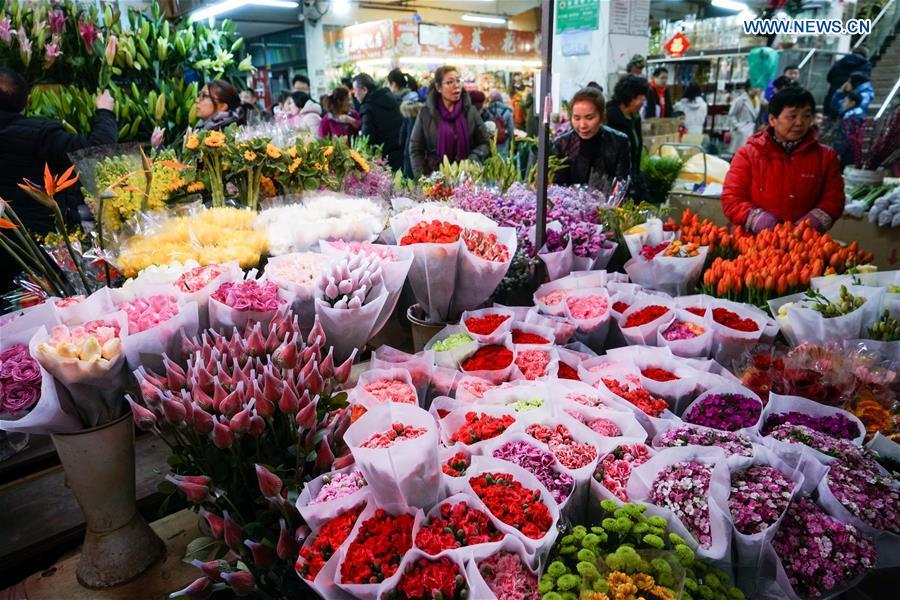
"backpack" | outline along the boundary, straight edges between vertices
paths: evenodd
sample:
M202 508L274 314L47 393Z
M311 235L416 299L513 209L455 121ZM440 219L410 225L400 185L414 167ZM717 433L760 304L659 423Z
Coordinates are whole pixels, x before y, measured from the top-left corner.
M507 140L508 135L507 132L506 122L504 118L500 116L492 116L491 121L495 124L497 133L497 144L504 144Z

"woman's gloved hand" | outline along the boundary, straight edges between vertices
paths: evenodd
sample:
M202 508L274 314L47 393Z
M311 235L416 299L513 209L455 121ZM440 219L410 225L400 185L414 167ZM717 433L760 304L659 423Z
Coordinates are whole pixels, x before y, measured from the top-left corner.
M797 220L795 224L799 224L805 221L809 221L813 228L822 233L828 230L834 222L829 215L824 211L820 209L814 209Z
M752 209L748 216L745 224L745 228L754 233L758 233L764 230L773 228L779 223L779 219L774 215L762 209Z

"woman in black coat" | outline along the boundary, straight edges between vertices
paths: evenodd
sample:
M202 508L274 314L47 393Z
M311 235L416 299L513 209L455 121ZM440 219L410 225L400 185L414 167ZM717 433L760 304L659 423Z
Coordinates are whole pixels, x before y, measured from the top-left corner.
M571 119L572 129L561 134L554 142L554 153L557 157L566 159L564 167L556 176L553 182L564 185L585 185L596 188L607 188L614 179L625 179L630 174L631 162L628 138L622 133L603 125L606 114L606 104L602 93L594 88L584 88L574 95L571 102Z

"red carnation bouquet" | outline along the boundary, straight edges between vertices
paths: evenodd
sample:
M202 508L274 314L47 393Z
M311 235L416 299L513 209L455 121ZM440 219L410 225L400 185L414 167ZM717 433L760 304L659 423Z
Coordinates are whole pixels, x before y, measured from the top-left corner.
M415 258L409 273L409 280L424 316L428 322L455 321L463 311L478 307L489 297L508 270L517 245L515 229L498 227L496 223L480 214L467 212L440 204L421 204L395 215L391 220L391 229L399 244L412 249Z

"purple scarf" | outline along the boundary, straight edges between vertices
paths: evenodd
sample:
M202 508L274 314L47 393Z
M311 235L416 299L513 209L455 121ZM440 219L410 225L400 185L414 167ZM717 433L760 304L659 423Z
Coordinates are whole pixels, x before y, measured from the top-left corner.
M447 109L439 95L435 98L440 117L437 135L437 161L442 161L445 155L452 161L457 161L467 159L470 153L470 140L466 117L463 113L463 101L462 97L454 106L452 111Z

